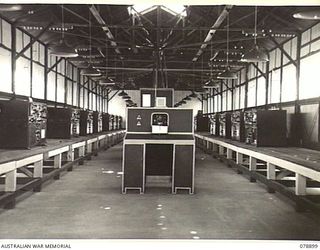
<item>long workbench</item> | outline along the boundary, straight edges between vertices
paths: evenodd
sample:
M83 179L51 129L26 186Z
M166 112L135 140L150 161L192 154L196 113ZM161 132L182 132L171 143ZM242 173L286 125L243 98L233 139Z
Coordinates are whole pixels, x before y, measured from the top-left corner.
M75 163L83 164L83 159L91 159L91 155L97 155L98 150L105 149L114 145L121 141L125 133L122 129L118 131L112 131L86 136L77 137L72 139L48 139L45 146L36 146L31 149L20 149L0 150L0 206L7 208L14 208L15 204L15 198L21 194L25 190L32 190L36 192L41 191L41 184L45 181L51 178L60 179L60 172L64 170L72 171L72 168Z
M230 165L237 166L239 173L245 172L249 175L252 182L258 179L268 185L268 191L273 192L277 189L278 184L286 184L285 188L279 188L300 204L300 201L306 201L306 197L311 197L315 201L314 197L320 197L320 153L319 151L295 147L257 147L236 141L219 137L213 136L208 133L195 133L196 141L196 145L205 151L225 160ZM317 209L320 206L316 205ZM289 193L292 192L294 196Z

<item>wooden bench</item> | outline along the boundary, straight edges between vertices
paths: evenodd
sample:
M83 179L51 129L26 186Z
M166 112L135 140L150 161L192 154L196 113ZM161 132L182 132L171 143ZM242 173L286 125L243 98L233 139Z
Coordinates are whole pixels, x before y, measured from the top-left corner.
M226 159L230 163L235 163L232 165L239 167L239 173L244 170L250 177L250 181L255 181L258 176L256 172L265 172L265 178L267 181L269 192L274 192L275 190L272 182L281 181L290 181L294 183L294 187L288 187L289 190L293 192L297 196L309 196L320 195L320 189L318 184L320 183L320 171L317 171L312 162L303 164L301 160L297 163L293 159L289 161L288 156L283 156L279 152L274 156L272 151L267 149L252 148L252 149L245 145L241 147L240 143L235 143L238 145L234 145L234 142L228 142L224 139L215 138L199 134L194 134L198 141L197 145L202 148L206 152L210 152ZM258 161L264 162L266 164L260 164L259 170L257 169ZM246 163L243 162L246 157ZM263 180L260 177L259 180Z
M12 150L8 151L4 150L1 151L2 159L2 163L0 160L0 176L5 177L0 179L5 182L3 192L0 192L0 205L4 205L5 209L15 208L16 198L24 192L30 190L37 192L41 191L41 184L50 178L59 179L61 171L67 170L71 171L74 163L79 162L79 165L83 164L85 156L97 151L108 144L108 139L115 135L123 134L123 131L120 131L104 134L91 138L76 138L74 142L67 140L62 142L57 140L45 147L38 147L31 150ZM18 180L22 180L27 179L18 187ZM48 166L43 163L53 162L52 166ZM49 174L45 174L44 170L50 170Z

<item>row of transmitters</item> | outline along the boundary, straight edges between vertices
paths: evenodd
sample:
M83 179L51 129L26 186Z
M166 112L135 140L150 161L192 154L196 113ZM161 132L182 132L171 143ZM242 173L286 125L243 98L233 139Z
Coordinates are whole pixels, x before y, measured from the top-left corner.
M30 113L28 119L29 124L31 124L34 126L35 130L35 138L38 143L40 140L45 138L45 132L47 120L47 106L44 104L33 102L31 102L30 105Z
M71 118L71 131L72 135L79 135L80 127L80 111L78 110L73 110Z

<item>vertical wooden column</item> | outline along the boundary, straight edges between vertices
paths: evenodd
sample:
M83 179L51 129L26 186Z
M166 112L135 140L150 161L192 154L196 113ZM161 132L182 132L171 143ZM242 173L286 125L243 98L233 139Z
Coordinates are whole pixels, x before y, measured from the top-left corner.
M34 164L34 170L33 177L36 178L42 178L43 176L43 161L42 160L35 163Z
M97 138L97 141L92 143L93 147L93 152L96 157L98 155L98 151L99 145L98 147L99 142Z
M16 184L17 180L17 170L15 169L11 171L6 173L5 178L5 192L14 192L16 191L17 183Z
M87 153L90 153L88 154L92 153L92 143L88 143L87 146Z
M238 152L236 152L236 162L238 165L242 165L243 161L243 154L242 154ZM242 174L242 171L240 170L240 166L237 166L237 172L238 174Z
M60 169L62 164L62 155L60 154L56 155L54 157L54 168L56 169ZM56 180L60 179L60 173L58 173L58 174L54 176L55 181Z
M267 165L267 179L274 180L276 179L276 170L275 172L276 168L275 165L268 162Z
M74 161L74 149L72 147L71 145L67 154L67 160L70 162Z
M69 151L67 153L67 161L69 162L73 162L74 160L74 150L71 145L69 148ZM73 166L71 165L67 170L67 171L71 171L73 170Z
M232 153L233 151L231 149L227 148L227 159L232 159Z
M270 180L275 180L276 178L276 167L275 165L268 162L267 165L267 179ZM270 193L274 193L275 191L274 189L269 186L268 185L267 190Z
M79 158L84 157L85 153L85 146L80 146L78 149L79 154ZM79 161L79 165L83 165L84 163L83 159L82 159Z
M245 76L245 86L244 101L244 108L247 108L248 106L248 76L249 66L247 63L246 67Z
M45 45L44 58L44 71L45 69L44 78L44 99L47 100L48 80L48 59L49 61L48 52L48 47L49 46Z
M296 63L296 98L295 113L299 113L300 111L300 107L298 103L298 101L300 97L300 71L301 53L301 33L300 33L298 34L297 35L297 45L296 58L297 56Z
M219 148L218 150L218 144L214 143L213 142L212 151L214 152L218 152Z
M270 85L269 80L270 82L269 75L269 69L270 65L269 61L267 62L266 63L266 70L265 75L266 73L265 81L266 79L266 83L265 90L266 88L265 104L265 109L267 109L269 101L269 87Z
M219 155L223 155L224 153L224 147L220 145L219 146Z
M243 162L243 154L242 154L238 152L236 154L236 163L241 165Z
M306 181L306 177L303 176L297 173L294 175L296 175L295 188L295 194L298 195L306 195L306 188L307 186Z
M43 161L41 160L42 161L35 162L34 165L34 170L33 177L36 178L42 178L43 176ZM41 183L34 188L33 189L34 192L40 192L42 187Z
M11 76L12 82L11 89L13 94L15 95L16 89L15 83L16 83L15 77L16 67L16 27L13 23L11 26Z
M17 174L17 170L15 169L11 171L7 173L6 172L5 183L5 192L15 192L16 190ZM11 209L15 207L15 202L16 204L15 198L11 198L13 199L4 206L5 209Z
M255 172L256 170L257 161L256 158L255 158L251 156L249 158L249 170ZM256 179L254 178L250 175L250 182L256 182Z

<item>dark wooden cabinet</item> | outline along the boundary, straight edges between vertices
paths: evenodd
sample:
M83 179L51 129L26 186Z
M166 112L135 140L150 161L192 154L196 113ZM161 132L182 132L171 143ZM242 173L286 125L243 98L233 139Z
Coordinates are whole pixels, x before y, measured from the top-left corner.
M139 189L141 193L142 192L144 191L144 145L142 144L137 144L133 145L125 145L124 149L123 168L123 172L125 173L123 177L123 183L122 188L123 188L122 192L126 192L128 188L129 189Z
M27 100L23 100L13 99L15 100L0 101L0 148L30 148L37 145L43 145L46 143L47 133L47 106L44 104L35 102L31 102Z
M192 190L194 178L193 173L194 175L194 146L192 145L175 145L175 155L174 159L175 159L174 163L173 186L174 192L176 192L176 189L179 188L190 189L191 194L193 192Z
M244 115L245 129L245 143L257 146L287 146L286 129L286 110L251 110L249 111L245 111Z
M91 111L87 111L81 110L80 113L80 135L83 136L89 135L93 133L93 112Z
M229 112L223 112L225 113L220 113L219 118L219 125L220 131L219 135L222 137L229 139L231 139L231 113Z
M219 117L219 113L214 113L209 116L210 130L210 134L212 135L219 136L220 134L220 128Z
M79 110L74 109L70 108L64 108L48 107L48 117L47 132L47 136L48 138L59 139L69 139L73 137L79 136L80 120Z
M246 141L245 140L245 135L244 116L244 112L240 111L234 111L231 115L231 139L242 142Z
M102 132L103 128L102 115L100 112L96 111L94 111L93 114L93 133L98 133Z

